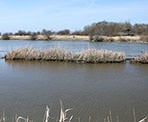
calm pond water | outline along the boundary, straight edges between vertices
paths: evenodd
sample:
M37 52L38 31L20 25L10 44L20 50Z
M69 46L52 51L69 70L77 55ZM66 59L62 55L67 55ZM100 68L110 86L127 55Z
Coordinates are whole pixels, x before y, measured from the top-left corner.
M52 47L60 47L65 48L71 51L80 51L88 48L105 49L109 50L125 52L127 57L133 57L141 54L146 51L148 51L148 43L145 44L141 43L126 43L120 42L122 43L106 42L99 42L101 43L96 42L80 41L37 41L21 40L7 40L9 41L4 40L0 40L0 50L4 50L7 51L20 47L25 47L23 46L29 47L27 46L40 49L46 49ZM1 53L0 55L2 55Z
M59 103L60 99L63 101L65 108L73 108L67 115L74 115L72 122L78 122L78 118L80 117L81 122L88 122L89 115L91 117L91 122L103 122L104 119L108 114L111 109L113 120L115 121L117 116L119 116L120 122L133 122L132 109L135 108L137 120L141 119L143 117L148 115L148 87L148 64L132 64L128 63L124 64L77 64L73 63L53 62L27 61L29 62L17 61L5 61L4 59L0 59L0 116L4 110L9 120L16 114L24 116L28 116L36 122L42 122L43 117L46 105L49 105L51 112L51 117L50 122L55 122L59 113L60 109L60 105ZM44 49L48 47L59 46L57 45L63 46L74 51L76 51L91 47L124 51L130 56L138 55L142 52L148 50L147 44L143 44L119 43L92 43L81 41L83 42L53 41L49 42L45 41L14 41L0 41L0 50L10 50L13 48L22 46L26 45L38 48Z

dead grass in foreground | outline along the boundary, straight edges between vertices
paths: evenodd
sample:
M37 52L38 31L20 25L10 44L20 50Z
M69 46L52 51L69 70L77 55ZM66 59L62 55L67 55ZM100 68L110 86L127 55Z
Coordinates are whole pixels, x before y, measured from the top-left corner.
M49 108L47 105L46 108L44 115L43 120L42 122L50 122L52 119L52 121L55 120L55 122L72 122L74 117L75 116L67 114L68 112L72 110L73 109L65 109L61 100L60 103L61 108L59 113L59 117L56 118L58 119L56 119L52 117L51 118L51 113ZM120 122L120 117L118 116L114 116L112 115L112 111L110 110L107 115L107 116L104 117L103 122ZM16 114L14 118L13 117L12 122L35 122L27 116L28 117L23 117ZM138 120L136 116L136 113L134 108L133 107L132 114L132 122L148 122L148 116L144 116L144 117ZM6 116L4 112L3 112L2 116L0 118L0 122L10 122L10 121ZM88 117L88 122L93 122L91 116ZM81 120L79 116L77 122L81 122Z

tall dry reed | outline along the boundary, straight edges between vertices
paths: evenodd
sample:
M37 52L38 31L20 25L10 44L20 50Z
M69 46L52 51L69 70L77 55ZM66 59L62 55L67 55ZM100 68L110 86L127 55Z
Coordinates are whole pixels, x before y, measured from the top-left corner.
M17 59L18 60L37 60L41 59L42 53L42 51L34 49L29 47L24 47L26 48L18 48L7 53L5 57L6 59L13 60Z
M8 60L39 60L56 61L62 61L86 63L100 63L117 62L124 62L125 60L125 54L121 52L115 52L107 50L88 49L78 52L71 52L62 48L51 48L44 50L39 50L31 48L20 48L13 50L9 52L5 55L5 59Z
M139 56L132 59L131 62L132 63L141 63L148 64L148 52L145 52L145 53Z
M71 115L67 116L67 112L73 109L64 109L64 107L62 101L60 101L61 108L60 112L60 116L57 118L59 119L54 121L57 122L71 122L73 118L73 114L72 116L69 116ZM104 122L120 122L120 117L118 116L114 116L112 114L111 109L106 117L105 115L105 117L103 121ZM15 118L15 120L11 122L32 122L34 121L27 116L28 117L24 117L16 115ZM137 120L136 117L136 113L134 108L133 111L133 121L131 122L148 122L148 116L146 116L142 118ZM48 122L52 121L49 119L53 119L50 117L50 113L51 114L48 106L46 106L45 114L44 115L43 122ZM0 118L0 122L10 122L10 118L9 120L8 117L3 113L1 117ZM91 116L88 117L88 122L94 122L90 120L92 119ZM78 122L81 122L80 116L78 119ZM114 117L115 117L117 118L115 119Z

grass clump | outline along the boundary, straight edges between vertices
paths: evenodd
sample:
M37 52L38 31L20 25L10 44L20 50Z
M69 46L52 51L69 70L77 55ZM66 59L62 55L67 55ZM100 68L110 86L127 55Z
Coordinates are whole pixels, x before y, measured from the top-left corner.
M125 54L120 52L115 52L107 50L103 50L91 49L86 49L88 50L84 50L76 54L77 58L75 59L78 61L86 63L107 63L120 62L124 62L125 58Z
M51 48L44 50L39 50L31 48L19 48L14 50L13 50L6 54L5 57L6 60L37 60L54 61L59 61L72 62L89 63L113 63L124 62L125 60L125 54L121 52L115 52L107 50L88 49L78 52L71 52L62 48Z
M42 60L57 61L67 61L72 60L72 53L71 52L61 48L50 48L48 49L42 51L43 56L42 54Z
M20 48L13 50L6 54L5 58L7 59L14 60L37 60L41 59L41 56L42 54L40 50L38 50L28 47L24 47L26 48Z
M145 53L137 57L134 58L129 62L134 63L139 63L148 64L148 52L145 52Z
M77 122L81 122L80 119L81 121L80 117L78 117L78 121L76 121L76 117L70 114L67 114L68 112L72 110L73 109L64 109L64 107L62 101L60 101L61 108L59 112L59 115L56 117L51 117L51 114L50 109L47 105L46 108L44 115L43 120L42 122L73 122L73 121ZM12 118L12 121L10 117L9 118L5 115L4 111L1 117L0 115L0 122L35 122L36 121L34 121L28 116L26 117L20 116L16 114L15 117ZM102 122L120 122L121 120L120 121L120 116L117 115L117 116L114 115L110 109L106 116L104 116L103 121L99 121ZM148 122L148 116L146 116L144 115L141 119L137 118L136 113L134 108L132 112L133 115L131 116L132 120L132 121L129 122ZM94 122L91 117L92 116L89 116L88 121L89 122Z

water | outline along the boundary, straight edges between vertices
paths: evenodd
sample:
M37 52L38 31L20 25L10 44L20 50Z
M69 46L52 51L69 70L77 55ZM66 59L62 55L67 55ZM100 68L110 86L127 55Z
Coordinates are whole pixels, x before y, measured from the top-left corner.
M127 57L133 57L141 54L148 50L148 42L147 44L139 43L128 43L120 42L122 43L106 42L99 42L101 43L96 42L80 41L37 41L21 40L7 40L9 41L4 40L0 40L0 50L10 51L11 50L17 48L26 46L27 47L31 47L39 49L46 49L52 47L61 47L67 49L71 51L80 51L88 48L105 49L109 50L125 52ZM1 53L0 55L2 55Z
M52 62L28 61L6 61L3 59L0 60L0 108L1 116L4 110L9 120L16 114L24 116L28 116L36 122L42 122L43 116L45 109L46 105L49 105L51 112L51 117L50 122L55 122L59 114L60 108L59 100L61 99L63 101L65 108L73 108L68 114L67 116L74 115L73 122L78 122L78 118L80 117L81 122L86 122L89 120L89 116L91 116L91 122L103 122L104 117L106 117L111 110L112 114L112 117L115 122L116 116L119 116L121 122L133 122L132 109L135 108L137 120L141 119L143 117L148 115L148 87L148 64L128 64L130 63L122 64L83 64ZM0 41L0 50L7 50L24 45L29 45L43 49L52 46L63 45L63 46L67 45L67 48L74 50L80 50L86 48L88 44L92 47L101 48L98 46L102 45L102 49L103 48L111 49L111 47L115 47L112 49L125 50L129 45L127 52L128 52L133 56L141 53L141 51L147 50L147 44L109 43L96 43L82 42L72 42L65 41L61 42L55 41L56 42L39 41L35 42L27 41ZM132 52L132 50L136 50L136 52ZM129 48L130 47L136 47L134 48Z

